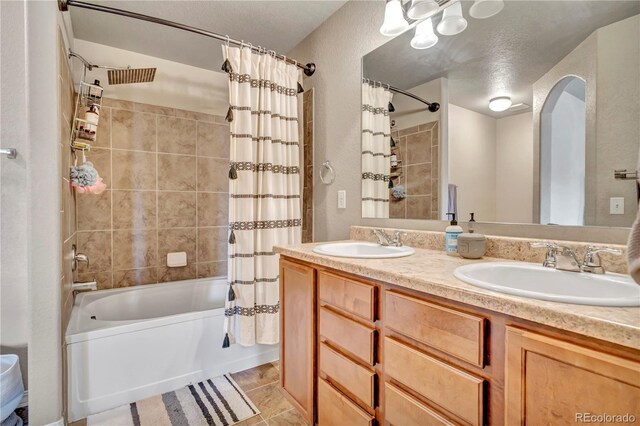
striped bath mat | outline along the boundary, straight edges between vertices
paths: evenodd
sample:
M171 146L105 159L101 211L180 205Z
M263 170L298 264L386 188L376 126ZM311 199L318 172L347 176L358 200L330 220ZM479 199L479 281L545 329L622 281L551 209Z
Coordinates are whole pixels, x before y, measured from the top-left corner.
M180 389L123 406L87 417L87 426L190 426L219 425L224 426L231 425L254 416L260 413L258 409L229 375L225 375L190 385Z

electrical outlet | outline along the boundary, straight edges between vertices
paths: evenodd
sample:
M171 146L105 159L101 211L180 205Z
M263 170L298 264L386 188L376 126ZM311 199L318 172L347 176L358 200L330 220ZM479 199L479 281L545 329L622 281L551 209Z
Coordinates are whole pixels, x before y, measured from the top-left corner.
M346 209L346 190L339 190L338 193L338 208L341 209Z
M610 214L615 215L623 215L624 213L624 197L611 197L610 200Z

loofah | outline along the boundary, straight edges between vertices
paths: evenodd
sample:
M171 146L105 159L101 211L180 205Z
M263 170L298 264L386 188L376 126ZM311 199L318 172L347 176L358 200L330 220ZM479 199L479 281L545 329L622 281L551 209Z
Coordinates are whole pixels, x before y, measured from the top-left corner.
M72 166L70 170L70 180L72 185L78 187L84 187L91 186L95 185L98 181L99 176L97 171L91 162L86 162L79 166Z
M392 196L396 199L404 199L406 196L406 190L404 186L400 185L394 187L392 192Z

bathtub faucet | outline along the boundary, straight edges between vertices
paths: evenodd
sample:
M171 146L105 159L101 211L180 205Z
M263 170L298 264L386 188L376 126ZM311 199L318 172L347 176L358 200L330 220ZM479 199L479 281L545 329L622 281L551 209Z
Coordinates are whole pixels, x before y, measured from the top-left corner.
M75 294L80 291L93 291L97 290L97 282L95 281L90 281L88 282L75 282L71 285L71 289L74 294Z

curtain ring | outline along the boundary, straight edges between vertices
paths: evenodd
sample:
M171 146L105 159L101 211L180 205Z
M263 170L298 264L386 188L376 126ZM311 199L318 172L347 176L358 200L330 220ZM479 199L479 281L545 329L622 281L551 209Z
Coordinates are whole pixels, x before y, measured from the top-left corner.
M230 37L227 35L225 35L226 39L226 43L225 43L227 48L229 48L230 41Z
M241 51L244 46L244 40L241 40L240 45L240 46Z
M253 48L252 43L249 43L249 48L252 52Z

